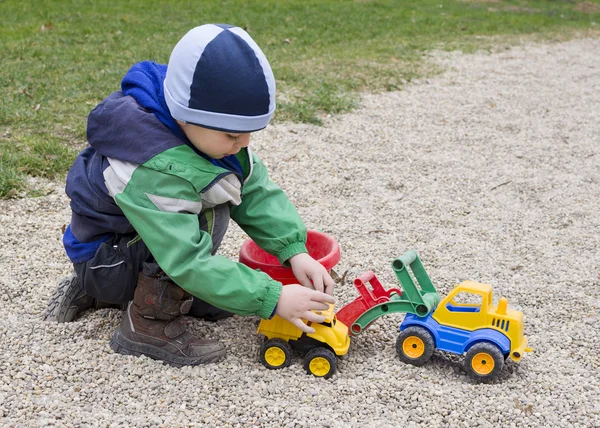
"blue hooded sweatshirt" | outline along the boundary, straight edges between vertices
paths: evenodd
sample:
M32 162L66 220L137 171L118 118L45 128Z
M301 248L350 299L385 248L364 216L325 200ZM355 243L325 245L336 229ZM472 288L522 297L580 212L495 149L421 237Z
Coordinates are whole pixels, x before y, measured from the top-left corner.
M137 164L142 164L162 151L185 143L198 154L216 165L233 172L241 179L243 169L234 154L218 160L211 158L193 146L171 115L164 100L163 87L167 66L148 61L144 61L134 65L124 77L121 84L122 92L115 92L100 103L88 116L87 139L90 145L78 155L67 176L66 193L71 199L72 219L62 238L67 254L73 263L85 262L93 257L101 243L115 234L132 233L134 229L110 195L104 183L103 171L109 166L107 157L113 158Z

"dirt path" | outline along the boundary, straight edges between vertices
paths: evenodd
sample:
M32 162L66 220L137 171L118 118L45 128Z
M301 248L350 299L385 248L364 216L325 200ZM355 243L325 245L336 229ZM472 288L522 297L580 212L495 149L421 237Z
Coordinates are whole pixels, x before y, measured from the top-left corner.
M116 310L89 312L76 322L64 325L42 322L41 315L58 279L71 270L61 246L61 226L69 221L68 202L59 183L54 194L38 199L0 201L0 344L0 426L107 426L111 424L138 426L325 426L469 426L600 426L600 334L600 39L584 39L559 44L531 45L491 55L437 54L431 57L449 70L441 76L409 85L403 92L366 96L361 110L329 121L324 128L301 125L274 126L257 135L253 146L269 166L272 176L294 200L309 227L321 229L337 237L343 251L338 271L348 270L350 279L371 268L387 287L397 285L389 263L408 249L416 249L442 295L463 279L492 283L496 292L526 314L525 331L535 351L518 364L509 363L498 383L476 386L467 379L457 359L440 353L421 369L400 363L395 353L396 327L403 317L396 315L380 320L352 343L349 355L340 361L339 373L327 382L304 374L300 359L283 371L266 371L257 360L260 339L254 335L258 319L238 317L215 324L194 321L193 328L211 337L219 337L228 347L229 356L222 364L177 370L144 358L131 358L113 354L107 343L121 316ZM233 258L245 236L234 226L221 252ZM356 296L349 282L335 289L340 305Z

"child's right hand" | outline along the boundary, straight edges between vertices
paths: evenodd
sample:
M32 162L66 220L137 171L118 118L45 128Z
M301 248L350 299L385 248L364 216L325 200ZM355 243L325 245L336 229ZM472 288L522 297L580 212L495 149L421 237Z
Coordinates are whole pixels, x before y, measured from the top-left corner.
M335 299L331 296L325 293L310 289L297 284L283 286L282 291L277 304L276 314L281 317L289 321L303 331L307 333L315 333L314 328L310 327L303 322L302 318L312 322L319 323L324 322L324 316L315 314L312 310L327 310L330 304L335 303Z

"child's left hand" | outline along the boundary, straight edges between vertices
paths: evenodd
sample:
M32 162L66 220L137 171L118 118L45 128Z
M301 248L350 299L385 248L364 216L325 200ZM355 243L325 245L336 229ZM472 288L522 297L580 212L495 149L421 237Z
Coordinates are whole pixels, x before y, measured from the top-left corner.
M333 296L333 290L335 283L325 268L325 267L315 260L308 253L300 253L290 258L289 262L292 268L294 274L300 283L304 286Z

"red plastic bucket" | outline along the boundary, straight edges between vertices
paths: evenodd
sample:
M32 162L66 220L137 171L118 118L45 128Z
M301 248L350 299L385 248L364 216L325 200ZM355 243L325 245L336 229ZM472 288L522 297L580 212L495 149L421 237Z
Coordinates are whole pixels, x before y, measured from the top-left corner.
M252 240L247 240L240 249L239 262L253 269L258 269L284 285L300 283L295 277L291 268L288 268L281 265L276 257L271 255L264 251ZM324 233L313 230L308 230L306 246L309 254L326 268L328 272L340 261L340 249L338 244L334 238Z

